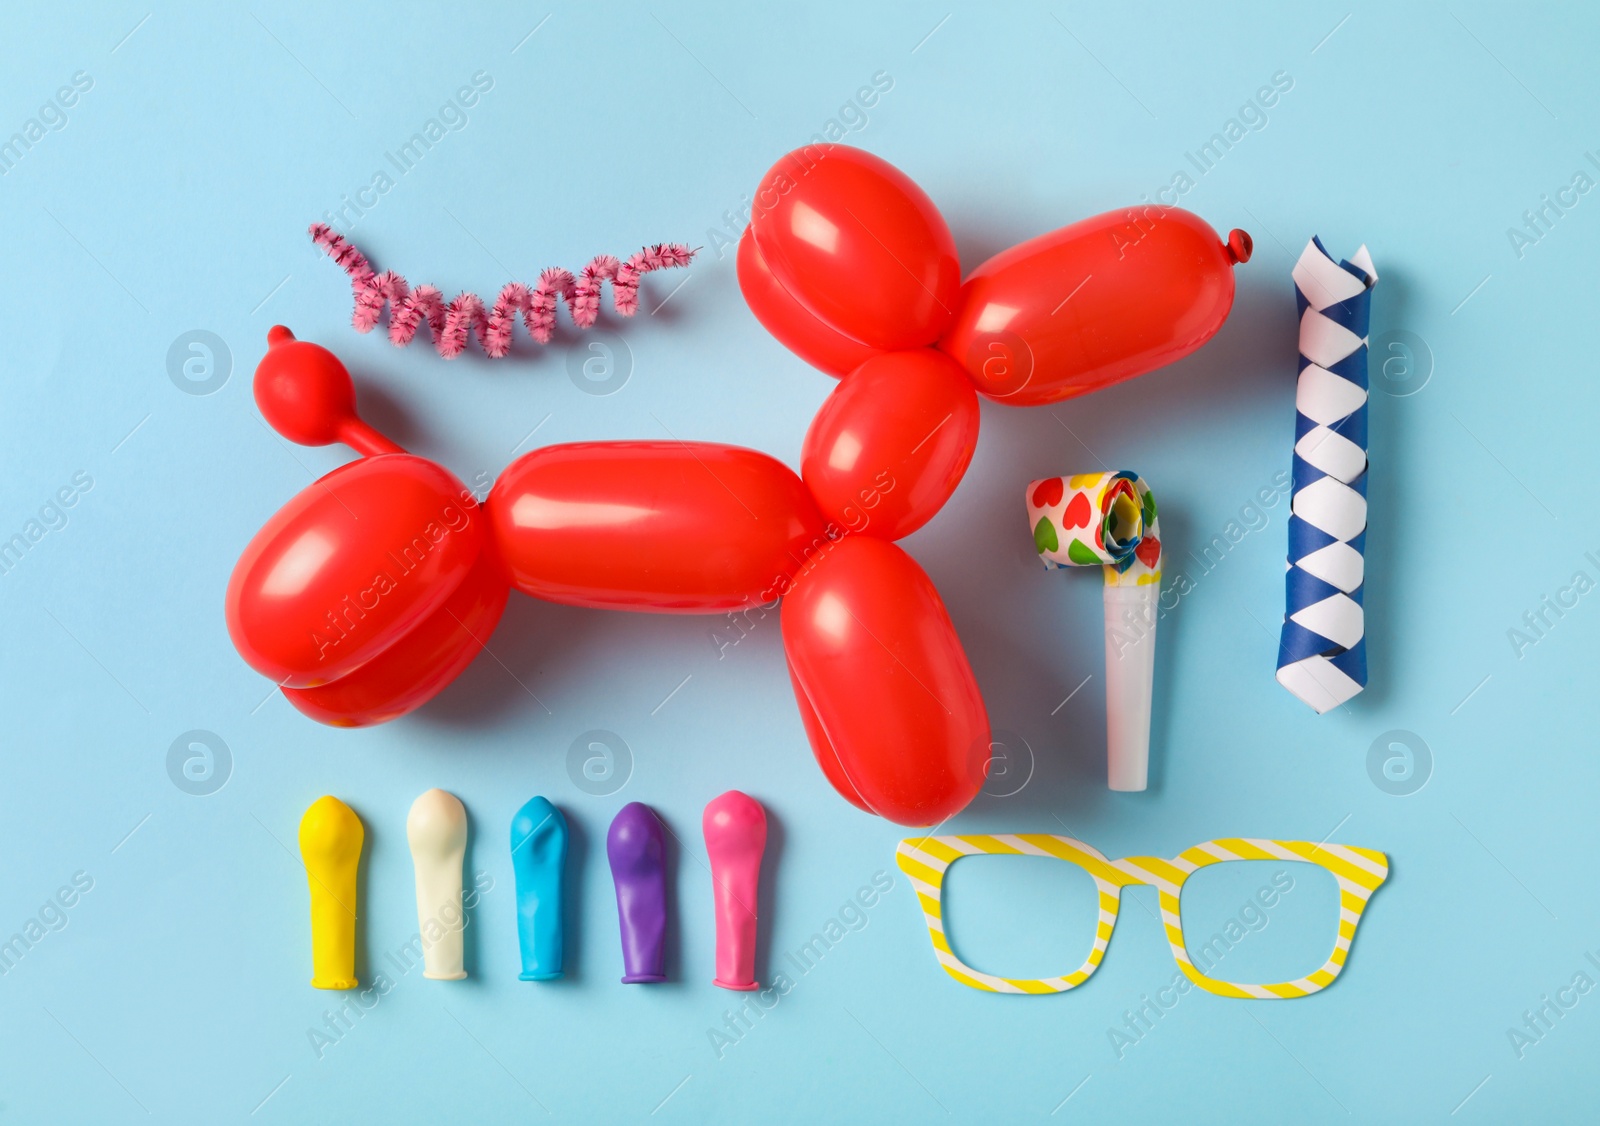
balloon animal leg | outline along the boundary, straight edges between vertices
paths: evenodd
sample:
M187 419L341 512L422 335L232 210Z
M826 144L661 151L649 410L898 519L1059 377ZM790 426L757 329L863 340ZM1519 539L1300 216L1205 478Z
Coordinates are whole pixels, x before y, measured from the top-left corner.
M502 615L509 589L492 550L485 550L468 577L435 612L371 661L336 681L314 688L283 688L283 694L298 710L321 723L343 727L361 727L386 722L409 712L434 697L469 665L484 647Z
M929 577L896 545L868 537L851 537L830 546L800 578L782 606L782 632L803 715L810 709L814 722L807 727L826 736L826 745L812 744L827 773L827 756L832 756L861 805L899 824L920 826L938 823L963 808L981 788L990 751L989 723L982 698L955 629Z

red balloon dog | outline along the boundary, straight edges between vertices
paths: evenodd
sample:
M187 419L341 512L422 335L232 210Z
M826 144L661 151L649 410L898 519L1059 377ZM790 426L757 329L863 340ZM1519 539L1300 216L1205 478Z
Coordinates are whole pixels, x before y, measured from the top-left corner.
M786 155L762 180L737 259L740 287L761 324L806 361L841 379L806 433L800 474L758 451L710 443L631 441L576 443L530 451L505 470L482 505L444 468L405 452L357 418L350 379L333 354L275 327L254 381L258 405L277 432L302 444L346 443L364 457L327 475L282 508L245 549L227 589L227 624L238 651L313 719L348 727L383 722L424 704L470 663L496 624L510 588L569 605L679 613L720 613L783 598L782 633L802 722L826 778L858 807L906 825L932 825L960 811L981 788L990 753L989 719L948 612L922 568L892 542L925 525L955 490L976 448L979 394L1022 406L1059 401L1150 370L1191 352L1218 330L1233 303L1232 265L1249 259L1249 236L1234 230L1225 244L1206 223L1181 209L1147 206L1088 219L1000 253L962 282L952 236L931 200L898 169L858 149L821 144Z

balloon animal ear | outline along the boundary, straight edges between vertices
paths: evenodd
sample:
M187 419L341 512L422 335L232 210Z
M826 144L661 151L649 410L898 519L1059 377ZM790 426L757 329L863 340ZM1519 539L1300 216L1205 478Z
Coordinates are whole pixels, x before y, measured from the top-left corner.
M908 176L882 159L846 145L809 145L783 156L764 176L758 188L750 226L757 248L776 282L803 308L838 334L874 349L908 349L934 344L953 317L960 285L960 267L953 237L934 203Z
M258 365L252 383L257 406L276 432L297 444L314 446L342 442L363 455L405 452L401 448L358 417L353 383L344 365L332 352L314 343L297 340L291 330L279 324L268 331L268 351Z

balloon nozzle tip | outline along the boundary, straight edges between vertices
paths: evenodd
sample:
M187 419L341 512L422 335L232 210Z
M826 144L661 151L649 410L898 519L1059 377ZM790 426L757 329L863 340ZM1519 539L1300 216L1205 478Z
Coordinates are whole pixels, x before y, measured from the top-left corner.
M1232 264L1242 264L1249 261L1253 252L1253 241L1251 237L1246 231L1239 229L1234 229L1229 232L1226 244L1226 252Z

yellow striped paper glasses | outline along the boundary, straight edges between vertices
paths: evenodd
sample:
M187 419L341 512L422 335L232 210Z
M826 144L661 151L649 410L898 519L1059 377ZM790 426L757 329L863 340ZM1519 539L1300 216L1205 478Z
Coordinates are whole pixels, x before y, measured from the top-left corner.
M1081 984L1099 967L1117 919L1122 887L1154 886L1158 891L1162 919L1170 948L1183 973L1197 986L1217 995L1245 998L1282 999L1302 997L1325 988L1340 974L1367 900L1389 875L1386 855L1374 850L1333 844L1234 838L1210 841L1189 848L1173 859L1138 856L1112 861L1087 844L1066 836L1047 834L941 836L907 839L898 844L896 860L918 895L938 961L954 980L970 987L1000 993L1039 994L1062 992ZM1183 936L1179 896L1186 880L1198 870L1221 862L1279 860L1311 863L1328 871L1339 886L1339 929L1331 953L1321 968L1297 980L1272 984L1243 984L1214 979L1192 963ZM942 887L948 868L961 857L973 855L1020 855L1056 858L1077 865L1092 878L1098 891L1099 914L1093 944L1083 965L1066 976L1040 979L1004 978L985 973L967 965L953 952L942 921Z

